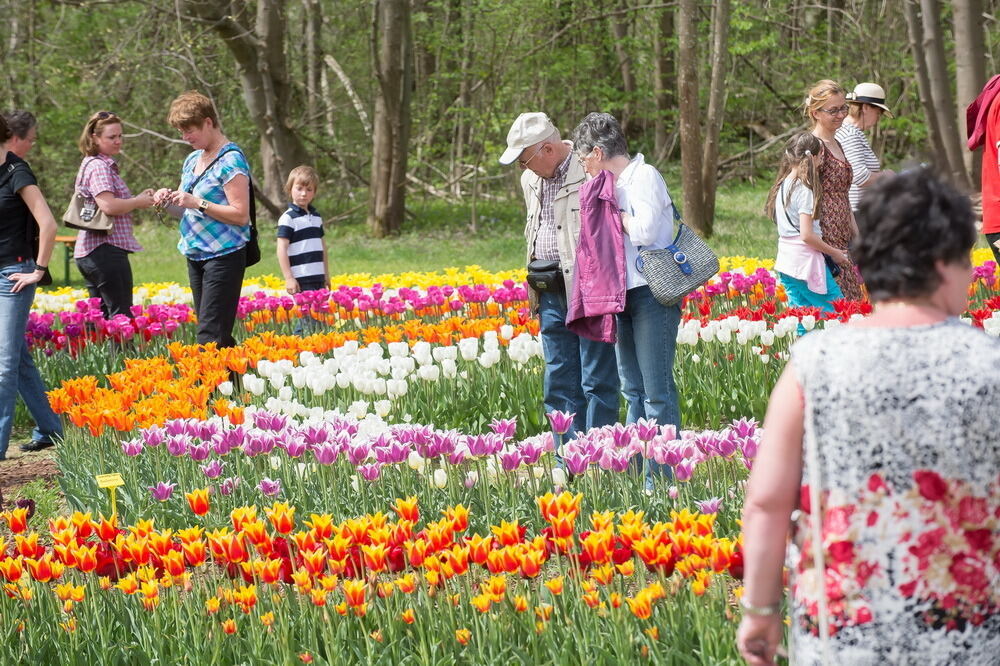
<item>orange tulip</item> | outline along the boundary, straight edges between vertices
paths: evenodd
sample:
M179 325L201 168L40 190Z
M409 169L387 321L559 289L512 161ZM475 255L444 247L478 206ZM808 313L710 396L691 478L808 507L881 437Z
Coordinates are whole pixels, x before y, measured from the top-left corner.
M41 558L46 552L45 547L39 544L39 534L32 532L25 536L19 535L15 535L16 551L25 558Z
M210 493L208 488L201 488L185 494L187 500L190 508L193 513L198 516L203 516L210 510L208 494ZM235 623L234 630L235 632Z
M544 561L542 552L532 549L523 554L520 561L520 570L522 575L529 578L533 578L539 574Z
M57 597L62 601L72 601L78 603L83 601L85 596L85 589L83 585L75 586L70 583L65 583L55 586L54 591Z
M710 574L706 571L699 571L695 577L691 584L691 588L696 596L700 596L704 595L708 588L710 583Z
M30 558L24 558L32 577L38 582L45 583L60 577L64 565L58 562L52 561L50 554L47 553L38 559Z
M549 604L542 604L535 607L535 614L539 621L543 622L547 622L551 617L554 607Z
M270 547L270 537L267 532L264 523L260 520L254 519L242 523L241 530L236 530L244 535L251 544L258 547L262 546L266 547Z
M582 600L591 608L596 608L601 604L599 594L595 591L589 591L582 595Z
M163 568L170 576L179 576L185 572L185 567L182 553L179 551L171 551L161 558Z
M618 608L622 605L623 601L623 596L619 593L615 592L609 596L609 600L613 608Z
M455 635L456 640L462 645L466 645L471 639L471 631L466 628L461 628L456 630Z
M363 545L361 548L364 558L365 567L374 572L380 572L386 567L386 559L388 552L388 547L383 544L378 545Z
M119 535L117 524L117 517L113 515L110 519L100 516L100 521L96 523L92 523L99 539L104 542L111 542Z
M182 543L182 551L189 566L194 567L198 567L205 563L206 559L206 548L204 542L200 541L190 541L192 542Z
M328 592L324 589L320 588L314 588L309 590L310 600L315 606L325 606L327 601L327 596Z
M516 520L512 522L504 521L498 526L491 526L491 530L501 545L508 546L521 542L521 537L518 523Z
M614 520L614 511L597 512L595 511L591 516L591 524L594 532L600 532L612 528Z
M544 586L554 595L558 596L563 592L564 586L564 576L558 576L560 577L553 578L544 582Z
M404 499L396 499L393 509L398 515L400 519L409 521L415 524L419 521L419 514L418 501L416 496L411 496Z
M205 605L206 611L209 615L215 614L220 608L221 602L219 598L213 596L205 601Z
M317 576L323 572L326 566L327 556L323 550L318 549L316 550L301 552L301 556L304 568L313 576Z
M411 608L406 608L401 614L400 618L404 623L409 624L413 624L415 621L415 611Z
M230 516L234 530L241 531L246 523L255 521L257 517L257 511L255 506L244 506L235 508L231 511Z
M365 584L363 580L355 580L352 579L343 581L345 600L350 607L361 607L365 602Z
M23 573L23 558L19 556L4 559L0 559L0 572L8 582L15 583L20 579Z
M469 549L469 559L476 564L481 565L485 565L491 549L493 537L484 537L477 534L465 539Z
M468 526L469 510L461 504L459 504L451 508L442 510L447 519L451 521L454 532L463 532Z
M328 514L322 514L320 515L313 513L310 520L304 521L311 531L314 538L318 540L322 540L331 537L333 533L332 515Z
M427 557L429 546L428 542L420 539L416 541L408 541L404 543L404 548L406 552L410 565L415 568L423 565Z
M395 584L400 591L405 594L411 594L416 590L417 578L413 573L408 573L395 580Z
M639 619L648 619L652 613L652 602L648 595L639 592L635 598L627 598L626 600L632 613Z
M627 577L633 575L635 569L635 565L634 560L630 560L632 559L626 561L619 565L615 565L617 569L622 576Z
M16 508L8 511L0 512L0 517L6 520L12 533L17 534L24 532L27 528L28 512L28 508Z
M338 534L331 539L324 539L324 544L327 548L331 558L336 559L343 559L347 557L348 551L353 542L350 539Z
M115 586L127 595L132 595L139 591L139 584L135 574L132 573L119 579L119 580Z
M470 600L471 605L481 613L487 613L489 610L492 602L489 595L485 594L481 594L473 597Z
M481 591L489 596L492 602L498 603L503 600L506 590L506 577L502 575L498 576L492 576L484 583L479 584Z
M230 635L236 633L237 629L237 625L234 619L227 619L220 624L224 633Z
M614 572L614 567L609 563L598 567L595 567L591 570L590 575L593 580L602 585L608 585L612 581Z
M526 611L528 607L528 603L526 597L520 595L513 597L512 603L515 611L520 613Z
M93 533L94 525L91 512L86 513L74 512L71 517L71 521L80 539L86 539Z
M282 535L290 533L294 528L295 523L294 521L295 507L291 506L287 503L275 502L270 509L264 509L275 531Z

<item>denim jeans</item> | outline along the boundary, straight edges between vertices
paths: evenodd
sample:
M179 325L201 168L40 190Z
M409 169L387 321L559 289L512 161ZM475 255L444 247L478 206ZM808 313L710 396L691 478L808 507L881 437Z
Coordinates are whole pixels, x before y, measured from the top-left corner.
M677 332L680 320L680 309L678 305L667 307L655 300L649 287L644 285L627 290L625 310L617 315L618 329L617 356L622 389L627 405L626 423L634 423L641 418L651 419L662 425L672 424L679 430L681 426L680 420L679 399L673 373ZM671 470L650 460L649 465L652 472L670 475Z
M121 313L132 318L131 308L133 301L133 275L127 251L109 243L103 243L95 248L88 256L76 258L76 262L81 274L84 278L90 296L100 298L102 311L106 319Z
M0 267L0 359L0 459L5 458L12 430L16 398L19 392L37 425L33 432L33 440L52 441L62 437L62 424L50 407L42 379L33 361L24 337L29 313L35 291L34 284L16 293L11 290L13 283L6 277L14 273L34 271L34 262L28 261Z
M563 436L563 441L574 438L577 432L584 432L594 427L613 424L619 420L619 388L614 345L582 338L566 328L567 303L565 293L561 291L539 293L540 329L545 360L544 389L544 405L546 412L559 411L576 413L572 430Z
M235 340L232 335L245 271L246 251L244 246L236 251L219 257L200 261L187 259L189 279L197 318L197 342L202 345L213 342L220 348L235 346Z

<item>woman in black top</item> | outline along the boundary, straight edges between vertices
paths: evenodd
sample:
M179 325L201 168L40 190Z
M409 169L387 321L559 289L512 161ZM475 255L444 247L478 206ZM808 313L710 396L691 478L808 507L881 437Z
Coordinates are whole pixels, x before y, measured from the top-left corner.
M28 316L37 284L43 277L53 248L57 225L28 164L10 149L30 138L13 134L5 118L0 115L0 142L3 146L4 161L0 168L0 342L0 460L5 459L13 423L16 396L20 393L37 425L31 443L21 446L22 450L36 450L52 444L54 439L63 436L61 423L50 407L41 377L33 362L24 337ZM39 237L37 253L32 249L36 229ZM15 113L12 118L16 121L21 117Z

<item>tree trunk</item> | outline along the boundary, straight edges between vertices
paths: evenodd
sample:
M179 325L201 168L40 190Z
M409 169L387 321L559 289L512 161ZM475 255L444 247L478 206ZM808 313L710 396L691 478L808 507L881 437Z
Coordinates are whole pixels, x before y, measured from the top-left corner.
M932 96L927 66L923 56L923 32L918 13L916 0L904 0L904 9L908 30L910 47L916 71L919 97L924 111L924 116L927 123L929 140L931 141L934 160L941 164L947 164L947 160Z
M697 22L698 0L679 0L677 20L678 47L678 84L682 182L685 222L695 230L704 234L708 226L705 216L702 175L703 148L701 138L697 51Z
M966 107L977 97L987 78L986 74L985 43L983 24L983 0L952 0L954 23L954 48L956 71L957 93L957 118L961 141L967 136ZM980 181L981 152L962 150L966 171L970 173L973 184Z
M412 41L409 0L375 0L372 17L371 50L374 77L377 81L373 123L373 147L368 218L367 223L372 234L377 238L399 232L405 210L405 190L411 114L410 106L412 83Z
M628 31L631 12L626 12L610 18L610 27L613 39L613 45L621 79L622 88L625 97L619 116L619 121L623 132L627 137L632 113L632 103L636 87L635 78L631 66L631 62L626 43L628 38ZM619 9L628 10L628 0L618 0L617 5Z
M674 68L674 50L670 42L674 36L674 8L660 9L658 29L654 31L654 59L653 86L656 104L656 114L654 120L654 154L657 161L665 159L668 146L668 136L667 123L669 114L675 104L673 91L676 84Z
M268 209L284 199L283 187L286 174L296 166L309 161L309 155L297 133L290 125L287 110L294 107L290 102L293 90L288 75L284 52L285 17L282 12L282 3L275 0L258 0L256 18L252 27L239 20L246 18L245 14L232 14L229 1L221 0L185 0L185 7L190 14L208 23L234 56L239 71L245 102L261 136L260 148L263 179L262 192L270 200Z
M322 50L320 40L320 31L322 19L322 14L319 0L303 0L303 6L305 13L306 102L307 113L310 125L317 126L321 125L319 117L321 110L318 102L321 98L321 90Z
M712 36L712 51L709 69L711 73L708 110L706 116L704 152L702 167L702 176L704 223L703 232L706 237L711 236L713 232L719 149L719 138L724 118L726 95L726 79L729 60L728 47L728 36L731 4L729 0L718 0L713 15Z
M941 25L940 8L938 0L920 0L922 25L924 38L923 49L926 60L933 108L938 117L938 124L949 170L957 185L969 187L968 174L965 169L955 112L955 105L945 55Z

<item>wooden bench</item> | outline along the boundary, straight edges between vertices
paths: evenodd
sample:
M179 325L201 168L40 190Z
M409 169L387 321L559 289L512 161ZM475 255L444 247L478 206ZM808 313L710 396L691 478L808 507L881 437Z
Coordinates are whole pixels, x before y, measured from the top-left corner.
M70 268L71 259L74 252L77 239L75 235L71 236L67 235L57 235L54 242L63 244L65 250L64 257L64 283L69 286L72 282Z

